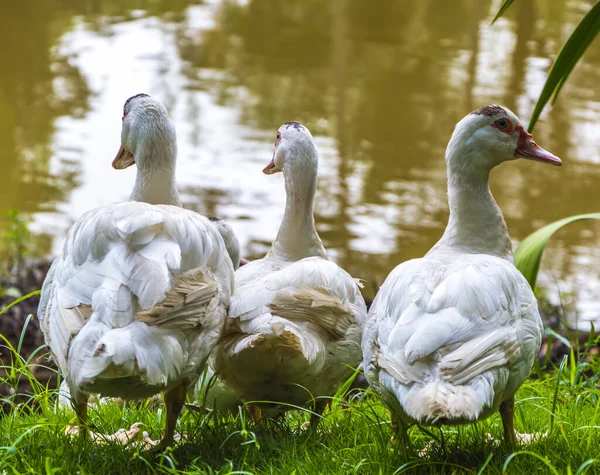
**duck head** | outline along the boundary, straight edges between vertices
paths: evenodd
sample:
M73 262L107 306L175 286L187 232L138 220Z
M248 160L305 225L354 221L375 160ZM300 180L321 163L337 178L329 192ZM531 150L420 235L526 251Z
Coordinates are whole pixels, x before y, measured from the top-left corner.
M287 122L281 126L278 130L274 146L274 150L272 159L267 166L263 169L263 173L269 175L282 171L285 175L288 171L305 168L306 169L314 170L315 174L318 167L318 154L310 131L299 122Z
M112 165L116 169L124 169L136 163L139 168L149 168L160 167L162 160L169 160L176 156L176 135L174 126L165 107L158 101L146 94L142 93L131 97L125 101L122 120L121 145Z
M521 158L530 159L557 166L562 164L561 160L556 156L540 147L526 130L516 115L508 109L499 105L489 105L472 112L461 120L456 126L446 152L446 158L449 171L464 174L481 172L488 173L494 167L503 162Z

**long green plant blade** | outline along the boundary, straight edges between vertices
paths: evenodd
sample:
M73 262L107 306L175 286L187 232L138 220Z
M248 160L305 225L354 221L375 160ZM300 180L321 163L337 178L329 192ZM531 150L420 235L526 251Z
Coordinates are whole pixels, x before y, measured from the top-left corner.
M556 99L565 82L579 60L593 40L600 29L600 0L590 10L583 18L566 42L557 57L551 69L545 84L539 97L531 117L528 129L531 132L536 124L543 109L551 98L553 103Z
M0 315L4 314L7 311L12 307L33 296L41 294L41 290L36 290L16 299L7 305L7 306L0 310Z
M498 12L494 18L491 23L493 25L505 12L510 6L513 2L513 0L504 0Z
M525 277L533 289L535 288L540 265L544 249L549 239L553 234L564 226L570 223L581 220L594 219L600 220L600 213L592 213L568 217L545 226L530 235L522 241L515 251L514 256L516 266Z
M527 130L531 132L535 126L544 108L551 98L553 104L557 98L559 93L570 74L586 50L594 39L600 28L600 0L590 10L583 18L564 45L553 64L547 79L537 101ZM513 0L504 0L498 12L492 21L492 24L503 15L513 2Z

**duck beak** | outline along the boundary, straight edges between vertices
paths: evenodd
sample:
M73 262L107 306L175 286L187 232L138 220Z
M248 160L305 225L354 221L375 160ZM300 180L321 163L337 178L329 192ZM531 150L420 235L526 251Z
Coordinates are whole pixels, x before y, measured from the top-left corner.
M561 159L540 147L533 139L531 134L529 134L521 125L516 126L520 134L516 149L513 155L518 158L524 158L538 161L548 163L552 165L559 166L563 165Z
M274 156L273 158L263 170L263 173L269 175L276 173L281 171L281 170L277 168L274 161Z
M134 164L135 162L133 154L125 149L122 144L115 158L112 163L113 168L118 169L124 169Z

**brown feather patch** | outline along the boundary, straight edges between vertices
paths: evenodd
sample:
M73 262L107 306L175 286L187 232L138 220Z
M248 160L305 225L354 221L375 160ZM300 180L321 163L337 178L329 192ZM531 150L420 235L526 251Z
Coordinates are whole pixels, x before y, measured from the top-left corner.
M502 106L494 104L482 107L470 113L473 115L493 116L501 114L506 114L506 110Z
M204 268L198 268L186 272L177 277L163 300L150 309L144 310L135 315L135 319L149 325L161 326L165 328L173 328L184 329L195 328L203 324L203 320L209 312L213 311L218 304L219 284Z
M267 306L275 314L287 319L315 323L328 332L336 339L344 338L350 326L357 324L352 308L342 302L326 288L320 287L293 289L293 292L280 292Z

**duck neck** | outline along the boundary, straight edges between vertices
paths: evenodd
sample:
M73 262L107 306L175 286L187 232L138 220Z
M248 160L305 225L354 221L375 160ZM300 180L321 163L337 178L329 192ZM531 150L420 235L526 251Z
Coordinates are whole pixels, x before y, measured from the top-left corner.
M316 176L316 171L307 164L302 168L295 170L284 170L284 174L286 194L286 204L284 216L276 238L268 254L271 258L288 261L295 261L306 257L315 256L326 258L326 253L315 227L313 212L317 181Z
M138 165L136 180L130 199L136 201L145 202L151 204L163 204L181 206L181 203L175 179L176 146L170 146L165 149L154 147L139 147L136 156L136 161Z
M433 249L447 248L458 249L475 253L488 254L512 260L512 247L506 224L501 211L494 199L489 188L489 171L480 171L471 173L467 176L453 173L449 168L448 173L448 196L450 212L448 224L442 237Z

